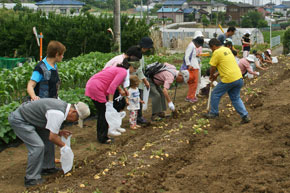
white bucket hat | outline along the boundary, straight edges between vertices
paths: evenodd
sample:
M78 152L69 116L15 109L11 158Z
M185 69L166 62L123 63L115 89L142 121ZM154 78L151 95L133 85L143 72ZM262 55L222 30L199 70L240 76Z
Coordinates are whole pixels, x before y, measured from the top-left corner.
M249 55L246 59L251 62L255 62L255 56L253 55Z
M189 79L189 71L187 70L183 70L179 72L183 75L182 76L185 84L186 83L187 83Z
M204 36L201 31L196 31L194 34L193 40L194 39L198 37L204 37Z
M247 31L243 34L245 35L246 34L252 35L251 34L249 30L245 30Z
M81 120L84 120L86 118L90 115L90 110L88 105L82 102L78 102L78 103L74 105L77 112L79 116L80 121Z

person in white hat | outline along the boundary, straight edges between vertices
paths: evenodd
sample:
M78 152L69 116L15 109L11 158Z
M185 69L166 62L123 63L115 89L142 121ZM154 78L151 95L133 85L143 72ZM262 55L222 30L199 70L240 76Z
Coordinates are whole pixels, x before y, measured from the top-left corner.
M201 33L197 32L196 33L192 41L188 46L185 52L185 54L182 66L181 66L180 70L188 70L190 75L189 76L189 83L188 81L189 88L187 96L185 100L192 103L197 102L197 100L198 100L196 96L197 92L199 72L201 68L198 59L197 55L197 51L196 49L202 46L204 42L204 40Z
M255 57L254 55L250 55L246 58L244 58L240 59L238 65L240 69L243 76L244 78L247 73L250 74L258 76L259 74L259 72L253 71L252 66L251 68L251 63L254 63L255 61Z
M271 64L272 64L271 51L272 50L268 49L266 51L262 53L262 55L264 62Z
M242 44L243 52L243 58L245 58L249 55L251 42L250 38L250 34L251 35L249 31L245 32L247 33L244 33L244 35L241 40Z
M25 144L28 150L28 159L25 179L24 183L26 187L37 185L43 182L41 175L46 175L58 172L60 169L55 167L55 162L54 147L48 146L47 145L49 141L58 146L61 147L61 151L71 149L61 140L60 136L68 137L72 133L67 130L60 130L60 126L64 121L73 122L87 118L90 114L90 109L85 103L81 102L74 104L70 104L58 99L48 98L44 98L38 100L26 102L24 103L9 115L8 119L11 126L15 133Z
M201 86L200 87L201 83L201 74L202 64L201 59L203 46L201 45L199 46L197 46L196 49L196 55L200 69L199 68L198 78L198 82L196 92L196 97L198 96L202 96L200 95L199 94L200 90ZM201 31L196 31L194 35L194 39L198 37L200 37L204 39L204 37Z

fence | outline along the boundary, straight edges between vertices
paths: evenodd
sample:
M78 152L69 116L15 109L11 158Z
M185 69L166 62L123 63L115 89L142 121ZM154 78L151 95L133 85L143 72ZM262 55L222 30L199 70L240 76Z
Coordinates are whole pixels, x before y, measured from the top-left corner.
M279 36L273 37L271 40L271 47L273 47L280 44L281 42L280 34Z

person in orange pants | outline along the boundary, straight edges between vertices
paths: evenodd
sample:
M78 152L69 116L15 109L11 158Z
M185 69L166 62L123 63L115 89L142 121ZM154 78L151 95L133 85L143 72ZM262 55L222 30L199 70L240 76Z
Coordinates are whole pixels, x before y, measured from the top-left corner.
M192 103L197 102L196 93L197 88L198 84L198 79L200 67L198 63L198 59L196 53L196 48L198 48L203 45L204 41L203 37L202 37L199 35L196 36L188 46L185 53L183 65L181 66L181 70L185 70L187 69L189 73L189 81L187 82L189 87L188 94L185 100L185 101L190 102ZM200 33L197 34L201 34L201 31Z
M186 101L194 103L195 101L196 103L198 99L196 97L196 92L198 84L199 69L195 69L190 66L188 70L189 72L189 79L187 83L188 85L188 89L189 87L188 93L186 99Z

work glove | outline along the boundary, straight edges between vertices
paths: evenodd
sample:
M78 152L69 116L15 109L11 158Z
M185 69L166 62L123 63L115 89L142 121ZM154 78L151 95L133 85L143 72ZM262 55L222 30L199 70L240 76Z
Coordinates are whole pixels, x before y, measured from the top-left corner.
M73 165L74 155L70 147L66 145L64 146L60 149L61 158L60 156L60 159L61 165L64 172L65 173L69 172L72 168Z
M171 111L175 111L175 107L172 101L168 103L169 108Z

